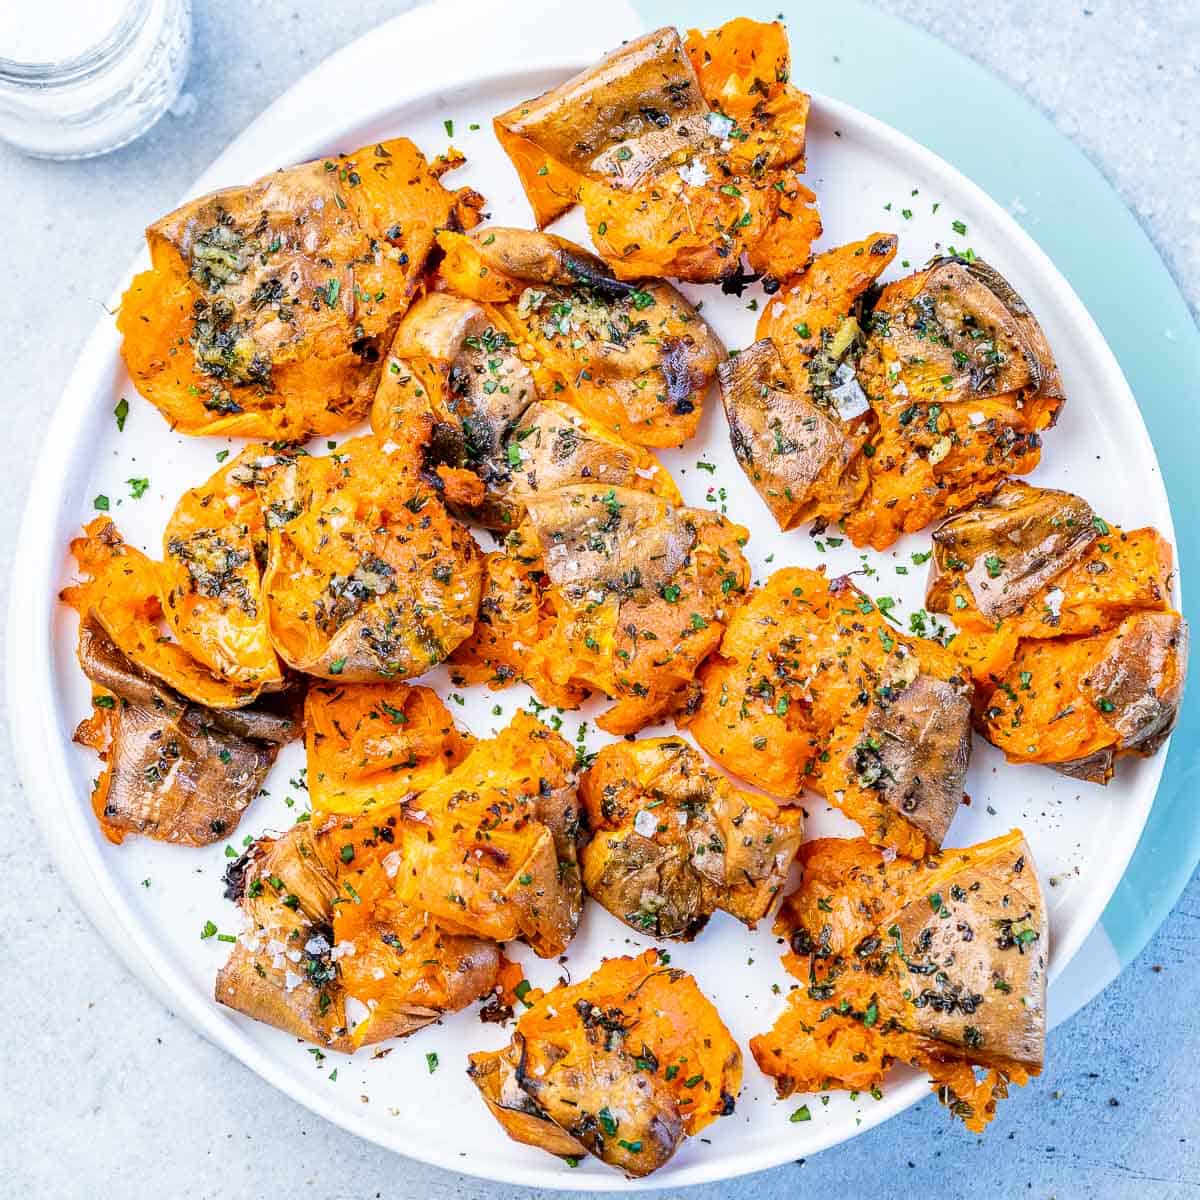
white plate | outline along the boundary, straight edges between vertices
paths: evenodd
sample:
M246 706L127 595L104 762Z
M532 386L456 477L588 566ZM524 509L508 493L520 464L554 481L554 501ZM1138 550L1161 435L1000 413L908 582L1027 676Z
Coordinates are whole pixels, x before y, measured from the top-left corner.
M8 641L14 734L30 801L72 886L116 950L197 1028L303 1104L353 1131L414 1158L499 1180L537 1186L607 1189L637 1187L592 1159L573 1170L502 1135L464 1074L466 1052L503 1044L506 1032L479 1022L473 1008L394 1046L387 1058L315 1056L297 1040L220 1008L211 999L213 977L229 947L198 935L206 919L236 930L239 913L221 898L222 845L194 852L134 838L115 848L99 835L87 799L97 760L69 741L74 724L87 710L88 689L74 662L74 619L54 599L73 572L65 547L101 492L112 498L112 515L130 541L157 555L162 526L180 491L208 477L226 440L175 437L152 407L137 397L120 362L116 332L107 318L92 337L60 404L35 479L19 547ZM1069 398L1062 420L1048 435L1036 482L1078 490L1121 525L1154 524L1171 539L1171 517L1151 446L1132 396L1110 351L1065 280L1005 212L949 166L884 124L820 95L812 107L808 180L820 197L827 247L882 229L902 235L894 276L950 243L972 247L1006 275L1039 315L1060 365ZM589 59L540 59L480 79L480 67L497 62L496 46L477 32L458 40L451 78L429 63L402 103L375 68L419 33L437 46L448 16L422 9L343 51L285 98L290 123L277 111L251 129L207 174L196 191L244 179L279 165L404 133L433 155L447 144L443 122L450 117L470 164L447 180L480 188L497 223L530 223L514 172L490 134L490 116L565 78ZM1018 825L1026 831L1046 888L1051 930L1051 978L1058 976L1093 927L1126 866L1154 797L1163 758L1123 762L1108 789L1076 783L1040 768L1008 766L977 738L967 787L972 801L955 819L947 844L965 845ZM896 1070L877 1099L834 1094L827 1105L810 1098L811 1122L793 1125L786 1118L804 1098L779 1103L747 1051L745 1087L735 1113L690 1142L648 1186L681 1185L744 1174L813 1153L886 1119L927 1093L925 1080ZM663 456L690 504L722 503L753 532L747 552L759 580L781 565L826 563L832 574L862 568L865 558L847 544L821 552L806 531L780 534L733 460L715 393L695 442ZM742 1045L773 1023L788 984L768 927L751 934L720 913L694 944L671 947L673 963L694 972ZM232 840L291 823L306 797L293 786L303 753L293 745L284 754ZM924 573L908 556L929 546L927 532L865 559L878 575L858 579L871 594L897 596L905 612L921 607ZM650 945L590 902L567 967L576 980L608 956ZM753 337L752 291L739 301L710 288L686 288L730 347L745 345ZM529 695L523 688L495 694L476 687L450 708L478 736L497 730ZM808 803L810 834L857 832L821 802ZM551 985L561 969L516 949L535 985ZM336 111L326 101L331 71L359 84L341 91ZM111 410L122 394L132 404L124 433L118 433ZM135 502L125 480L148 475L151 490ZM581 238L584 225L574 213L555 228ZM563 735L572 737L586 711L564 716ZM618 5L607 19L629 33L628 12ZM608 27L595 35L596 54L616 41ZM454 690L437 673L430 679L445 698ZM437 1073L427 1071L428 1052L440 1055ZM953 233L951 221L966 222L967 235Z

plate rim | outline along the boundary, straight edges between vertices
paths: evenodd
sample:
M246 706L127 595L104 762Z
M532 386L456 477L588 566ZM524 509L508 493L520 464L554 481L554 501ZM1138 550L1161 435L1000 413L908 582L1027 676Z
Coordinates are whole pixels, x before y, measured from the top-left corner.
M7 684L17 762L26 793L51 850L85 912L96 922L93 904L104 903L101 932L135 973L146 979L171 1008L182 1008L193 1026L285 1094L356 1135L440 1167L498 1181L567 1190L571 1184L557 1164L520 1171L488 1171L483 1160L450 1158L415 1147L400 1150L389 1140L362 1129L318 1090L275 1075L272 1057L242 1035L209 998L199 998L141 931L136 916L125 904L97 853L78 837L78 823L69 825L69 846L59 840L65 829L52 823L61 813L52 797L74 794L61 739L60 714L29 703L30 683L37 675L29 659L46 663L42 683L50 684L49 654L38 655L39 644L49 650L53 628L41 607L56 581L63 556L44 529L61 508L63 469L76 460L95 379L111 367L119 339L109 317L102 317L89 336L52 415L27 498L14 557L14 575L32 579L37 585L14 590L9 607ZM1037 243L994 199L951 163L887 123L844 102L814 92L813 103L846 122L854 122L913 161L951 178L961 191L1002 223L1010 247L1033 261L1055 293L1055 302L1102 354L1094 369L1113 378L1134 413L1137 403L1112 349L1073 288ZM240 134L185 193L188 197L207 189L236 153L255 142L259 128L313 87L315 78L332 63L410 15L406 14L356 40L301 78ZM794 1149L744 1162L742 1154L692 1164L667 1178L646 1180L638 1186L652 1189L728 1179L792 1160ZM531 74L572 73L587 64L577 54L525 58L481 75L466 70L437 84L442 91L478 87ZM1127 850L1106 870L1103 902L1091 901L1091 921L1055 955L1048 975L1059 976L1098 924L1136 849L1138 837L1130 837ZM804 1151L812 1153L847 1140L885 1120L928 1093L921 1080L895 1087L855 1131L832 1130ZM355 115L353 124L361 125L428 100L434 94L429 87ZM585 1178L593 1190L628 1190L631 1183L614 1174ZM1151 798L1142 817L1142 831L1167 758L1164 748L1146 785ZM304 141L330 144L337 139L326 127L305 130ZM1138 419L1143 452L1158 461L1144 421ZM116 298L145 258L144 249L117 285ZM40 757L38 733L53 733ZM87 801L78 801L71 811L83 819ZM1159 480L1169 513L1170 501L1160 471ZM29 568L39 564L49 569L49 578ZM1165 532L1175 540L1170 520ZM349 120L328 123L345 128ZM53 698L51 686L42 695Z

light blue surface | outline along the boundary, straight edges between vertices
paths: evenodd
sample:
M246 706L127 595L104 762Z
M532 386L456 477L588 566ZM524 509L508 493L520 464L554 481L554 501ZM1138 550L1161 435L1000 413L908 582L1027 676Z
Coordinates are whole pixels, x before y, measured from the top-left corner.
M201 1039L145 992L88 926L49 865L13 777L7 745L0 745L0 924L12 998L0 1042L6 1075L0 1101L0 1197L285 1197L533 1200L534 1192L487 1185L398 1159L310 1115ZM1196 878L1142 955L1090 1006L1049 1038L1046 1075L1007 1101L985 1139L965 1134L930 1100L839 1149L741 1182L687 1192L687 1200L754 1200L1008 1197L1172 1200L1199 1196L1200 886ZM194 102L118 155L93 163L35 164L0 149L0 200L7 201L4 252L8 288L0 289L0 356L10 417L0 447L0 553L7 562L39 432L108 290L137 248L143 215L165 210L237 132L316 61L410 5L402 0L196 0L196 60L187 88ZM1041 144L1004 127L1015 95L986 75L966 88L941 47L890 18L836 3L788 5L798 78L878 114L942 152L1005 203L1018 194L1028 209L1022 218L1090 304L1130 374L1173 488L1188 462L1198 423L1195 337L1185 310L1179 308L1173 344L1138 305L1141 272L1158 270L1114 196L1072 191L1056 202L1052 186L1092 172L1052 130ZM1174 261L1195 302L1200 299L1199 4L1174 0L1009 0L968 8L959 0L885 0L878 8L905 14L988 62L1038 101L1100 160ZM1170 903L1178 879L1139 851L1138 895L1117 902L1142 928ZM1171 768L1175 791L1160 798L1153 821L1183 827L1192 806L1177 760L1194 756L1195 698L1188 727L1176 740ZM943 124L975 123L965 137L991 141L980 165L956 151ZM1195 596L1197 572L1193 503L1176 514ZM746 11L773 17L777 6L689 3L688 19ZM1102 237L1092 219L1094 202L1113 224ZM503 3L498 19L519 20L520 5ZM1138 373L1129 353L1165 368ZM897 61L917 63L896 85ZM1117 933L1127 951L1139 938Z

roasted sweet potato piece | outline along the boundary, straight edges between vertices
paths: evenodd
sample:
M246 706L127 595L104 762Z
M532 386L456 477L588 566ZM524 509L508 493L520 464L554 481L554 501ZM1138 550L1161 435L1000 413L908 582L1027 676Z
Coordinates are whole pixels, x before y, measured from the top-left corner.
M273 472L293 457L286 452L252 444L200 486L183 493L169 520L163 535L162 602L164 616L183 648L196 660L218 676L240 686L274 687L282 681L281 668L270 640L261 569L266 559L267 533L259 494Z
M564 740L521 710L497 737L476 743L456 768L405 806L400 865L394 881L396 900L434 916L444 929L506 941L522 936L541 957L561 955L577 928L583 906L577 852L581 828L573 775L574 751Z
M404 1036L488 993L493 986L499 961L498 947L477 937L444 932L429 915L395 901L391 882L400 860L394 841L395 813L384 810L357 819L329 816L298 824L282 837L262 837L228 870L228 897L239 902L251 923L217 977L213 996L220 1003L300 1037L347 1053L390 1037Z
M1044 763L1074 777L1105 784L1112 778L1116 758L1129 753L1150 756L1163 745L1177 719L1187 669L1188 627L1183 617L1173 612L1140 612L1127 617L1115 629L1087 637L1021 640L1007 670L990 681L992 687L982 705L981 728L987 739L1004 751L1009 761Z
M704 142L709 109L677 30L664 27L628 41L596 65L536 99L525 102L494 118L495 134L514 164L541 229L578 203L578 186L583 177L613 178L631 187L654 175L663 161Z
M1032 857L1019 829L1003 836L962 850L949 850L918 860L889 857L862 839L818 839L802 846L803 884L785 902L775 929L790 942L784 963L800 982L772 1031L751 1039L751 1050L762 1071L774 1078L779 1095L838 1088L865 1090L879 1085L893 1061L906 1062L930 1073L935 1094L970 1130L981 1132L1011 1083L1022 1084L1042 1071L1048 934L1044 902Z
M870 442L870 488L846 519L845 529L856 545L887 549L901 533L917 531L936 518L958 511L994 489L1004 475L1029 473L1040 459L1041 434L1053 425L1065 398L1059 375L1042 330L1026 304L995 270L982 261L940 257L922 271L886 285L872 308L866 352L858 362L859 379L871 401L879 429Z
M305 707L305 726L308 790L315 811L357 814L398 803L434 784L451 772L467 755L473 739L459 731L448 711L433 690L398 683L358 684L313 683L308 690Z
M859 298L895 257L896 236L879 233L820 254L802 274L788 281L768 303L758 325L759 340L719 367L723 400L735 454L744 471L785 531L812 517L840 518L859 500L867 486L867 461L861 451L875 428L870 406L853 369L864 343L855 310Z
M934 557L926 597L930 610L948 612L962 629L951 648L976 678L976 725L1012 761L1040 762L1089 781L1106 783L1112 776L1115 759L1125 753L1152 754L1161 746L1177 718L1187 664L1188 632L1185 620L1171 609L1172 550L1153 528L1123 531L1098 516L1084 500L1069 493L1006 480L991 497L943 523L934 533Z
M937 642L903 636L871 600L844 579L828 581L821 571L787 568L777 572L731 617L718 652L700 671L698 693L677 719L723 767L777 796L794 798L810 787L858 823L871 840L915 857L940 845L961 800L970 747L970 683L952 654Z
M448 192L438 178L462 159L443 156L431 167L413 143L403 138L278 171L250 185L219 191L192 201L151 225L146 234L153 266L133 279L118 316L124 360L138 388L178 430L192 434L227 434L297 441L350 428L366 415L379 378L379 364L398 320L416 294L438 228L468 228L476 223L482 198L470 191Z
M370 436L343 443L337 452L322 457L300 456L274 474L264 492L270 548L264 578L272 640L278 653L290 665L310 675L351 683L418 676L439 662L472 632L479 601L481 578L480 552L469 532L450 516L433 490L413 468L408 450Z
M701 755L678 737L614 743L602 749L580 782L580 795L593 835L582 856L584 889L621 921L659 937L694 938L717 908L726 911L752 928L769 911L783 886L803 833L803 815L799 808L781 809L766 797L736 789L725 776L707 767Z
M471 1054L469 1072L493 1114L513 1139L568 1157L587 1151L634 1177L645 1176L668 1162L685 1137L697 1134L718 1117L732 1114L742 1078L741 1052L712 1005L688 973L662 966L654 950L637 957L608 959L588 979L548 991L519 1018L510 1045L502 1051Z
M299 734L298 706L290 696L277 697L274 705L227 710L206 708L188 701L128 658L92 615L82 616L77 653L81 667L93 686L93 713L76 729L75 740L100 754L105 765L93 788L92 806L105 837L118 845L129 832L172 843L199 847L229 837L245 809L257 795L281 745Z
M70 547L79 567L81 581L62 590L61 599L79 613L81 620L94 619L128 661L188 700L212 709L236 708L252 702L269 680L239 682L219 677L168 634L161 601L163 578L160 566L126 543L109 517L99 516L85 527L85 537L72 540ZM279 682L278 666L266 672L273 686Z
M557 236L488 226L465 235L448 233L438 239L446 253L439 275L455 292L481 302L490 302L531 366L542 397L565 399L621 440L652 447L676 446L693 436L699 424L704 396L725 353L718 338L696 310L678 291L666 283L634 275L627 280L615 278L611 267L582 248Z
M630 733L666 716L683 702L700 664L716 648L729 611L749 582L749 568L741 551L747 531L711 513L669 505L659 498L633 489L572 486L529 499L529 521L507 538L504 558L490 561L489 570L497 584L487 589L479 630L454 659L459 678L501 686L521 677L545 703L574 707L592 689L617 701L597 722L607 732Z
M812 194L801 184L808 97L789 83L790 59L784 27L742 18L706 34L692 30L685 45L676 29L665 27L629 41L588 70L538 98L524 102L493 120L497 136L514 163L540 228L581 202L594 243L621 279L668 275L702 283L736 274L743 251L754 270L783 277L801 270L821 229Z

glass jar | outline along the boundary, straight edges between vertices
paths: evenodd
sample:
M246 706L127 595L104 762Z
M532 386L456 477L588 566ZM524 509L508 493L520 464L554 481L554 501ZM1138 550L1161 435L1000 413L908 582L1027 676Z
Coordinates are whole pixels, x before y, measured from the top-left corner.
M0 139L33 156L56 159L84 158L102 154L129 143L156 122L177 97L188 68L191 45L191 0L186 0L2 0L7 12L0 15Z

